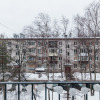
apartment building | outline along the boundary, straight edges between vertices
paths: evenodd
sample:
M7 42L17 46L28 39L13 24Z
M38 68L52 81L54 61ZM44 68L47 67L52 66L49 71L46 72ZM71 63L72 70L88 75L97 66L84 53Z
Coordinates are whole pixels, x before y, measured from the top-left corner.
M23 68L28 69L26 70L38 67L43 67L54 70L59 69L64 69L64 65L67 64L72 64L72 66L71 66L74 71L78 71L82 70L89 71L89 70L93 71L95 65L95 70L99 71L100 63L100 56L99 58L100 52L100 38L12 38L14 39L10 38L12 39L6 39L7 43L7 47L8 51L11 55L11 56L14 60L12 61L13 65L18 66L23 66Z

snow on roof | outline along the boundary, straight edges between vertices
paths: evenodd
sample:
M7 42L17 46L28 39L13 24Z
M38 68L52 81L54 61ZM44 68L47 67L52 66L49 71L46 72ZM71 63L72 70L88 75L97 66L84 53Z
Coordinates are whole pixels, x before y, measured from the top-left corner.
M3 39L12 40L16 40L20 39L24 40L37 39L100 39L100 37L79 37L75 36L69 37L60 36L58 37L38 37L26 38L5 38Z

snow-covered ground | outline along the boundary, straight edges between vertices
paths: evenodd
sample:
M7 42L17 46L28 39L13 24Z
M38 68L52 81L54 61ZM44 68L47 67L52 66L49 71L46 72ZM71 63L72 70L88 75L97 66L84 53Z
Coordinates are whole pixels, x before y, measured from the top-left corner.
M75 79L78 80L76 79L81 80L82 80L82 78L83 76L83 80L88 80L89 82L90 78L90 73L82 73L82 74L81 76L81 73L77 72L73 74ZM96 80L100 80L100 73L96 73L96 79ZM91 73L91 80L94 80L95 74L95 73Z
M46 73L42 73L41 75L37 73L25 73L24 75L26 80L48 80L48 74ZM90 74L90 73L82 73L82 74L81 76L81 73L77 72L76 71L73 75L76 80L82 80L82 78L83 76L83 80L90 80ZM62 73L63 77L62 79L61 73L49 73L49 80L60 80L58 81L63 80L67 80L65 79L65 75L66 74ZM100 80L100 73L96 73L96 80ZM5 78L9 78L10 74L11 73L6 73L7 75L6 74ZM94 75L95 77L94 73L91 73L91 78L93 78L91 80L94 80ZM1 72L0 74L0 80L1 80L3 75L2 74ZM15 78L15 80L18 80L18 78Z
M47 74L43 73L40 75L40 76L39 78L39 74L27 73L26 72L25 76L27 80L48 80L48 78ZM65 80L64 73L63 74L63 78L61 77L61 73L56 73L52 74L54 73L49 73L49 80L54 80L52 79L57 80ZM54 77L54 78L53 79L53 77Z
M26 72L25 76L27 80L48 80L48 78L46 74L44 73L39 76L39 74L27 73ZM20 96L21 100L31 100L31 87L30 85L26 87L25 87L27 91L25 92L21 91L20 94ZM17 88L18 88L16 85L16 90L11 92L12 91L7 91L7 100L18 100L18 92ZM36 96L36 100L45 100L45 89L42 91L37 91L37 84L34 88L34 92ZM63 78L61 78L61 73L50 73L49 76L50 77L49 80L53 80L53 76L54 76L54 80L64 81L65 80L64 73L63 74ZM88 96L88 100L99 100L99 92L95 92L95 95L93 96L91 96L90 91L89 89ZM77 91L77 92L75 96L75 100L84 100L84 94L82 94L82 92L78 90ZM90 80L90 74L88 73L83 73L82 76L83 76L83 80ZM76 72L76 73L73 74L76 80L81 80L81 73ZM66 100L66 91L62 91L64 92L60 95L61 99L62 100ZM58 100L58 94L57 92L53 92L53 100ZM0 90L0 100L3 100L3 92L4 91ZM100 80L100 75L98 72L96 75L96 80ZM50 100L52 100L52 91L50 91ZM92 80L94 80L94 73L92 73ZM10 89L11 87L12 86L7 86L7 89ZM20 86L20 90L22 90L22 88L24 87ZM47 99L48 97L48 93L47 94ZM71 100L71 96L70 95L70 100ZM48 91L48 89L46 90ZM48 98L47 100L49 100Z

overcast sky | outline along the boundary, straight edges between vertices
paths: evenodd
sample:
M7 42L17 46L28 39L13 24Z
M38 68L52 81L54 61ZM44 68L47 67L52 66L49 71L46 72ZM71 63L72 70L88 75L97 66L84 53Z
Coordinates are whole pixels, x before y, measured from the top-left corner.
M82 14L84 13L84 9L91 3L94 1L99 1L97 0L0 0L0 33L2 33L8 36L12 36L13 33L21 33L23 29L23 27L28 25L32 24L32 22L37 15L37 14L42 12L45 13L49 14L51 18L55 18L60 19L62 15L66 16L70 21L71 23L73 19L73 17L77 14Z

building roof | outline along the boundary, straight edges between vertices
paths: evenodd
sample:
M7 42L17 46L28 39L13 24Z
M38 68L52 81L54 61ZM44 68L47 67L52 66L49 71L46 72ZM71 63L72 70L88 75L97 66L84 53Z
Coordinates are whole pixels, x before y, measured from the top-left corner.
M39 38L39 37L38 38L35 37L35 38L4 38L3 40L37 40L38 39L38 40L79 40L79 39L86 39L87 40L87 39L90 39L91 40L91 39L100 39L100 37L85 37L83 38L83 37L49 37L49 38ZM2 40L2 39L1 40Z

